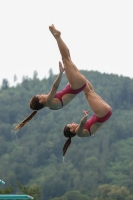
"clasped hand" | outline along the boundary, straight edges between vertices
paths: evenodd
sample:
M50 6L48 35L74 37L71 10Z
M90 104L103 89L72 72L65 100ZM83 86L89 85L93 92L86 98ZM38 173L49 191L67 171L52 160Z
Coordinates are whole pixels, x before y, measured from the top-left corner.
M63 73L65 70L65 66L64 68L62 64L59 60L59 67L60 73Z
M88 116L88 114L90 110L85 111L87 110L82 110L82 113L86 116Z

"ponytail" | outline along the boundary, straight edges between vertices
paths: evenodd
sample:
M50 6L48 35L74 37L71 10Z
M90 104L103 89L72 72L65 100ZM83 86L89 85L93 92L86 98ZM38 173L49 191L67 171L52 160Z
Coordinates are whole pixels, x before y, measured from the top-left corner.
M27 123L36 115L37 111L34 111L28 116L14 128L14 131L17 132Z
M63 158L67 150L71 143L71 138L75 136L76 136L76 134L72 132L71 132L69 127L65 126L63 132L64 136L68 138L63 147Z
M69 137L69 140L68 138L63 147L63 158L67 150L71 143L71 137Z

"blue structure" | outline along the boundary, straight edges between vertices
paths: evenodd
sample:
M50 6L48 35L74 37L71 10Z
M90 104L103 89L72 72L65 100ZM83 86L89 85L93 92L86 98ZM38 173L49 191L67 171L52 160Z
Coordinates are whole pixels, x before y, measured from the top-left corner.
M0 195L0 200L33 200L34 198L28 195L19 195L13 194L15 195L11 194L6 195L8 194L4 195Z
M5 184L5 182L0 179L0 184Z
M0 200L33 200L34 198L32 196L26 195L10 194L4 194L0 195ZM5 182L1 180L0 179L0 184L5 184Z

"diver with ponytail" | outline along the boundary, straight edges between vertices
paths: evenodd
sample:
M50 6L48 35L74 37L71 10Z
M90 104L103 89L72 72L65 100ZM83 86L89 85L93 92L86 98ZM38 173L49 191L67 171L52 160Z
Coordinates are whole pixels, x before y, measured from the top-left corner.
M71 102L77 95L78 94L84 90L86 86L86 79L80 72L72 61L70 55L69 49L68 48L64 42L61 37L61 32L57 30L53 24L49 27L49 29L56 41L62 58L63 64L59 61L59 68L60 72L58 76L54 82L49 93L47 94L38 94L33 97L30 101L30 108L34 111L15 127L14 131L18 131L37 114L37 111L46 107L47 107L52 110L57 110L62 108ZM65 88L61 91L57 92L58 88L60 84L63 72L65 72L66 77L68 81L68 83Z
M71 143L71 138L77 135L79 137L88 137L94 135L112 115L112 108L97 94L96 93L93 88L91 83L87 80L86 79L87 84L86 88L84 90L84 94L91 109L92 109L94 113L87 121L89 110L84 110L81 112L85 115L81 118L81 120L79 124L77 124L74 122L71 123L66 125L64 128L63 132L64 136L68 138L63 147L63 158L67 150Z

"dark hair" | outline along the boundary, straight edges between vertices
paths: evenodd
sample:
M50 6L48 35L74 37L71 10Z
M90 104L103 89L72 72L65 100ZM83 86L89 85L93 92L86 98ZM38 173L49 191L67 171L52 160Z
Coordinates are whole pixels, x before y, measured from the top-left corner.
M71 129L67 126L65 126L63 132L64 136L68 138L63 147L63 156L64 156L67 150L71 143L71 138L77 135L69 130Z
M43 108L45 106L43 104L39 103L39 100L37 96L34 96L30 101L30 108L34 111L28 116L14 128L14 131L17 132L18 131L28 122L36 115L37 111Z
M39 110L43 108L45 106L41 103L39 103L39 100L37 96L36 96L32 97L32 99L30 101L30 108L33 110Z
M34 111L28 116L14 128L14 131L17 132L18 131L28 122L36 115L37 111Z

